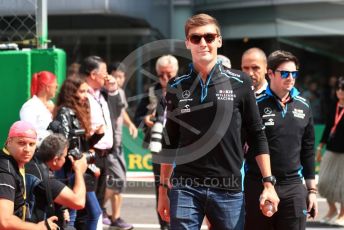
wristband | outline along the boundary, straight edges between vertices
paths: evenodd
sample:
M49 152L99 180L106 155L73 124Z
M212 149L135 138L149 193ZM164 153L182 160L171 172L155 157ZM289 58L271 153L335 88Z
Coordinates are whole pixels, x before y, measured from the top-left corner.
M308 194L309 193L317 194L318 192L316 188L310 188L306 190L308 190Z
M47 219L44 220L45 226L46 226L48 230L52 230L51 229L50 227Z
M169 186L167 184L161 183L158 185L164 188L169 189Z
M323 148L319 146L318 145L317 150L321 150Z

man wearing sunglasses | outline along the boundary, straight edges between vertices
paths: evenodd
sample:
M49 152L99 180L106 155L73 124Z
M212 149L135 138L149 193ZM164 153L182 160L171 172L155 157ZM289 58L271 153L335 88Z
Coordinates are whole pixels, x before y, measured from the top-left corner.
M171 229L199 230L205 215L208 219L212 229L235 230L244 229L244 204L241 181L242 176L240 171L243 163L243 153L241 139L241 133L242 123L250 136L249 144L256 150L253 154L261 168L262 177L268 179L263 183L261 205L263 206L265 200L271 200L276 211L279 200L274 189L273 185L269 179L271 175L267 143L252 88L252 81L248 76L240 71L228 68L217 61L217 50L223 45L219 25L216 19L206 14L197 14L188 19L185 26L186 46L191 52L193 62L186 74L170 80L167 88L166 101L167 109L166 132L169 138L169 143L165 143L161 154L171 153L175 158L174 164L162 164L160 181L158 210L163 220L171 222ZM181 163L179 159L188 159ZM168 189L171 189L168 197ZM258 198L255 203L259 203Z
M272 174L276 176L277 180L275 188L280 199L279 210L272 218L267 218L259 212L259 207L254 201L259 199L261 188L262 190L259 167L249 153L254 149L249 148L246 160L245 193L246 210L245 223L245 229L250 230L257 229L257 225L261 229L297 230L305 229L307 215L314 217L318 211L316 199L316 195L317 191L315 182L314 149L314 134L312 113L308 101L299 96L298 90L294 87L296 79L298 75L298 61L296 57L289 52L279 50L272 53L268 58L268 75L270 79L270 83L263 94L257 97L257 101L261 117L265 126L265 132L268 139L271 161ZM303 177L306 181L307 190L302 183Z

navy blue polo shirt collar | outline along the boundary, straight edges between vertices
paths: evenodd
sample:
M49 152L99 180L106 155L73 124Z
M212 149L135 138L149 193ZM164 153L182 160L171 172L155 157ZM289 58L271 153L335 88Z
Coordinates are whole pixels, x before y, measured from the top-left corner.
M289 93L291 98L293 99L294 98L299 95L300 95L300 93L294 86ZM266 89L265 93L270 96L275 97L275 95L272 91L270 87L270 84L269 84Z

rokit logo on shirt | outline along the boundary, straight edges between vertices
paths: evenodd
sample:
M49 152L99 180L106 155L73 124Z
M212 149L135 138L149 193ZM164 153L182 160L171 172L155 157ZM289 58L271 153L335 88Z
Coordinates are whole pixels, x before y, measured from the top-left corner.
M191 112L190 105L186 104L182 110L181 108L181 113L186 113Z
M236 96L233 92L233 90L219 90L217 94L216 92L217 101L218 100L233 101Z
M266 126L273 126L274 125L274 121L273 118L269 118L268 121L267 121L263 124Z
M294 116L295 117L299 118L304 119L305 115L303 110L301 109L294 109L292 112Z

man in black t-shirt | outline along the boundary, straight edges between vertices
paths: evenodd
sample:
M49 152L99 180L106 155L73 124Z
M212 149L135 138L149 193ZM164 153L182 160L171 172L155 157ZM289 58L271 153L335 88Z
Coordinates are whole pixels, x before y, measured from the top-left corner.
M76 210L81 209L85 206L86 196L86 190L83 175L87 168L87 163L84 155L80 160L74 160L72 156L69 156L75 174L73 190L71 189L63 183L57 179L49 178L49 170L56 171L60 169L64 165L67 155L68 145L68 141L62 134L52 134L45 138L35 154L35 158L25 166L26 172L26 183L30 212L30 221L37 222L53 214L59 214L58 210L52 209L53 205L53 201L60 205ZM61 222L59 224L62 228L62 215L58 215Z
M24 165L30 161L36 148L37 138L37 134L34 128L30 123L23 121L16 121L11 127L4 147L0 152L0 225L0 229L4 230L11 229L11 230L20 229L55 230L59 227L53 222L57 220L57 216L53 216L36 224L25 222L27 210L25 203L26 195L25 183L24 176L25 172Z
M167 113L166 130L168 141L164 139L164 148L157 158L166 157L162 160L161 171L158 210L162 218L166 221L171 221L171 229L200 229L204 216L208 217L212 229L238 230L243 229L244 215L244 200L242 190L242 177L241 170L243 163L243 155L241 137L241 129L244 124L249 137L248 142L255 150L254 157L260 167L263 187L261 194L260 204L262 208L266 200L271 201L276 211L279 200L273 186L273 178L271 174L267 143L253 92L251 78L240 71L228 68L221 63L217 61L217 51L222 45L222 39L219 25L216 19L206 14L198 14L189 18L185 24L186 46L190 51L192 56L192 63L187 74L171 79L167 89L166 99ZM167 192L170 187L169 197ZM255 202L259 204L258 198Z

